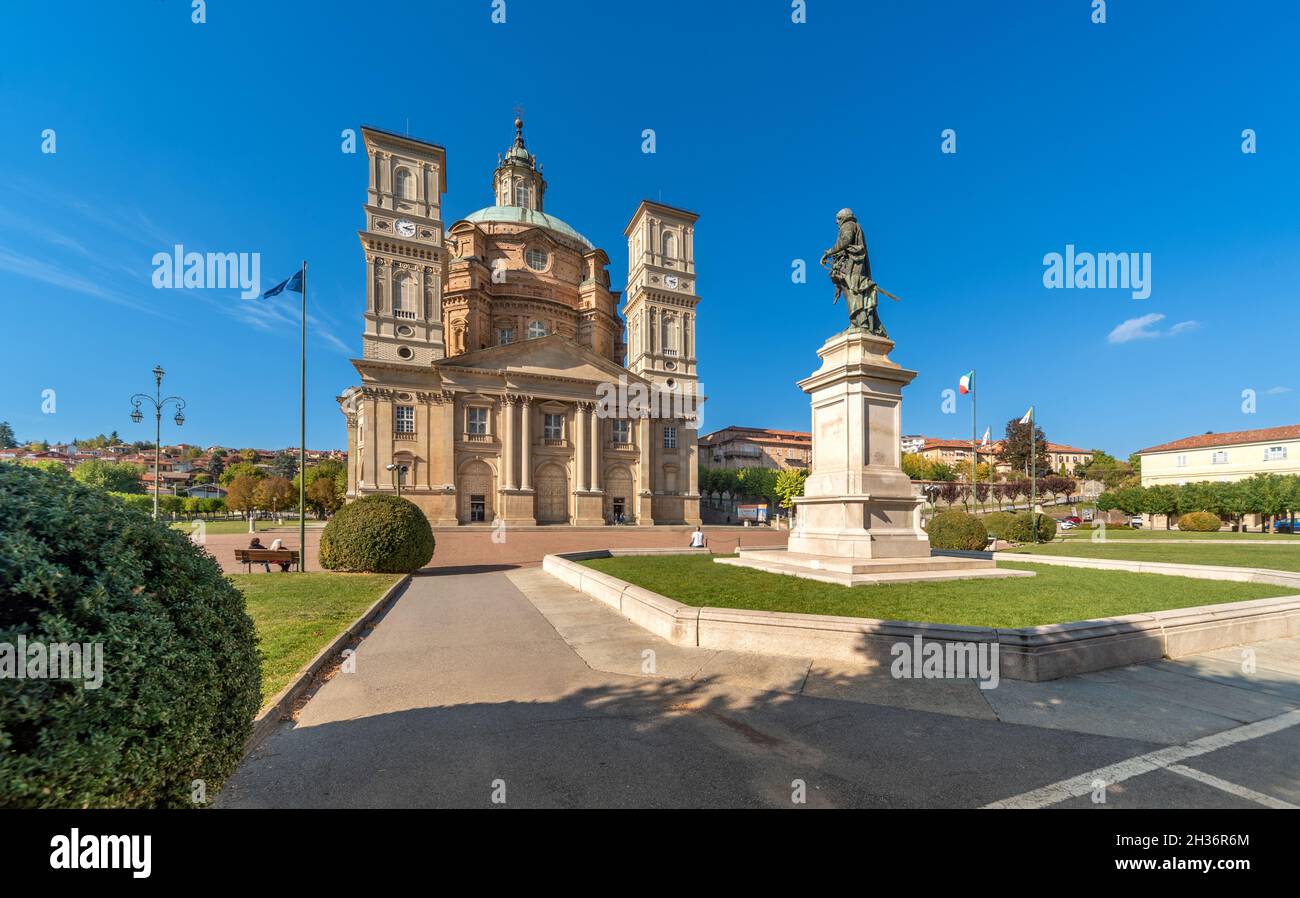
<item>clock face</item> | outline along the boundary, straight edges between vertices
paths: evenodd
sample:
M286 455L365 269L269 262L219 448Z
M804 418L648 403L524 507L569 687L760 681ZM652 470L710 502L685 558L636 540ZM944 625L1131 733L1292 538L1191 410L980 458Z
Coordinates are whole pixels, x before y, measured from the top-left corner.
M416 229L416 225L411 221L403 219L396 222L395 227L397 233L404 237L411 237L415 235Z
M677 288L680 280L674 275L669 275L665 277L665 285L670 288Z

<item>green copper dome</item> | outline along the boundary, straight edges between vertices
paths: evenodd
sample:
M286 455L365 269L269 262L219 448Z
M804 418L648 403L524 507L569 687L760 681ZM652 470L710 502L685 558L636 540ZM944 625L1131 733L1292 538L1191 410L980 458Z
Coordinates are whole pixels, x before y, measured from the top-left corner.
M588 249L594 248L592 243L565 222L553 216L522 206L505 206L495 205L480 209L466 216L464 220L475 223L498 222L516 223L546 228L580 243Z

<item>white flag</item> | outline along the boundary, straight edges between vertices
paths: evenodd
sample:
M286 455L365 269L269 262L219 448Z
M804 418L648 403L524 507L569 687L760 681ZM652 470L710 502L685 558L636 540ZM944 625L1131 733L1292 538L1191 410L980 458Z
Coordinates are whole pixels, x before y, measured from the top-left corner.
M1019 423L1023 424L1027 424L1031 421L1033 414L1033 408L1032 405L1022 418Z
M981 442L980 447L985 448L990 445L990 440L991 428L987 428Z

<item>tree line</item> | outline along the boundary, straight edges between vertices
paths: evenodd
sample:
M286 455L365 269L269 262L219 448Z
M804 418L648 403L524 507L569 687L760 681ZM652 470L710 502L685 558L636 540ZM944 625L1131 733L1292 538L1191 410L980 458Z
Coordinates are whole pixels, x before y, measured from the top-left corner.
M1145 487L1132 484L1104 492L1098 497L1097 506L1101 511L1118 510L1130 515L1141 514L1166 515L1166 528L1172 518L1192 512L1206 512L1231 520L1239 530L1247 514L1260 514L1270 530L1278 518L1293 518L1300 513L1300 475L1261 474L1242 480L1222 482L1203 481L1178 485L1154 485Z

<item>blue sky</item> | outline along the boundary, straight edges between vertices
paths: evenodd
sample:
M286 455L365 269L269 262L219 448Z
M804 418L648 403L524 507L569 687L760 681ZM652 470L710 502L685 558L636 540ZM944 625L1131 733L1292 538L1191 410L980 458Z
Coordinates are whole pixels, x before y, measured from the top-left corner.
M163 440L275 447L297 443L297 297L257 305L231 291L153 290L151 257L179 242L192 251L260 252L265 287L310 259L312 302L309 445L343 446L343 425L332 398L358 379L348 360L359 353L365 266L357 238L366 188L365 155L340 152L340 131L371 123L447 147L446 223L490 203L490 171L512 137L513 106L524 106L528 144L546 166L548 208L609 252L614 285L626 278L623 229L642 196L698 211L699 352L708 430L734 423L806 430L809 404L793 383L816 367L815 348L846 323L816 260L834 238L834 212L851 205L867 232L875 277L906 301L883 308L898 363L921 372L904 396L905 431L962 438L971 431L968 399L945 415L942 395L969 368L979 369L979 428L998 432L1032 402L1050 439L1121 454L1189 434L1300 423L1297 327L1300 323L1300 64L1293 45L1300 14L1292 3L1110 2L1105 25L1091 24L1089 0L982 3L809 1L806 24L793 24L786 1L640 3L507 1L505 25L491 22L491 1L280 4L210 0L205 24L191 24L189 2L7 4L0 23L0 287L6 311L0 346L7 381L0 412L25 440L118 432L151 438L127 419L129 394L151 386L149 368L160 362L189 405L185 429L165 428ZM1043 257L1070 244L1079 251L1151 253L1151 296L1135 300L1129 290L1045 289ZM792 260L807 260L808 283L791 283ZM955 129L957 153L941 153L941 131ZM657 153L640 152L644 128L656 130ZM1257 132L1258 153L1240 152L1245 128ZM57 153L41 153L43 130L55 129ZM56 390L56 413L41 412L45 389ZM1256 412L1242 412L1245 389L1256 390Z

